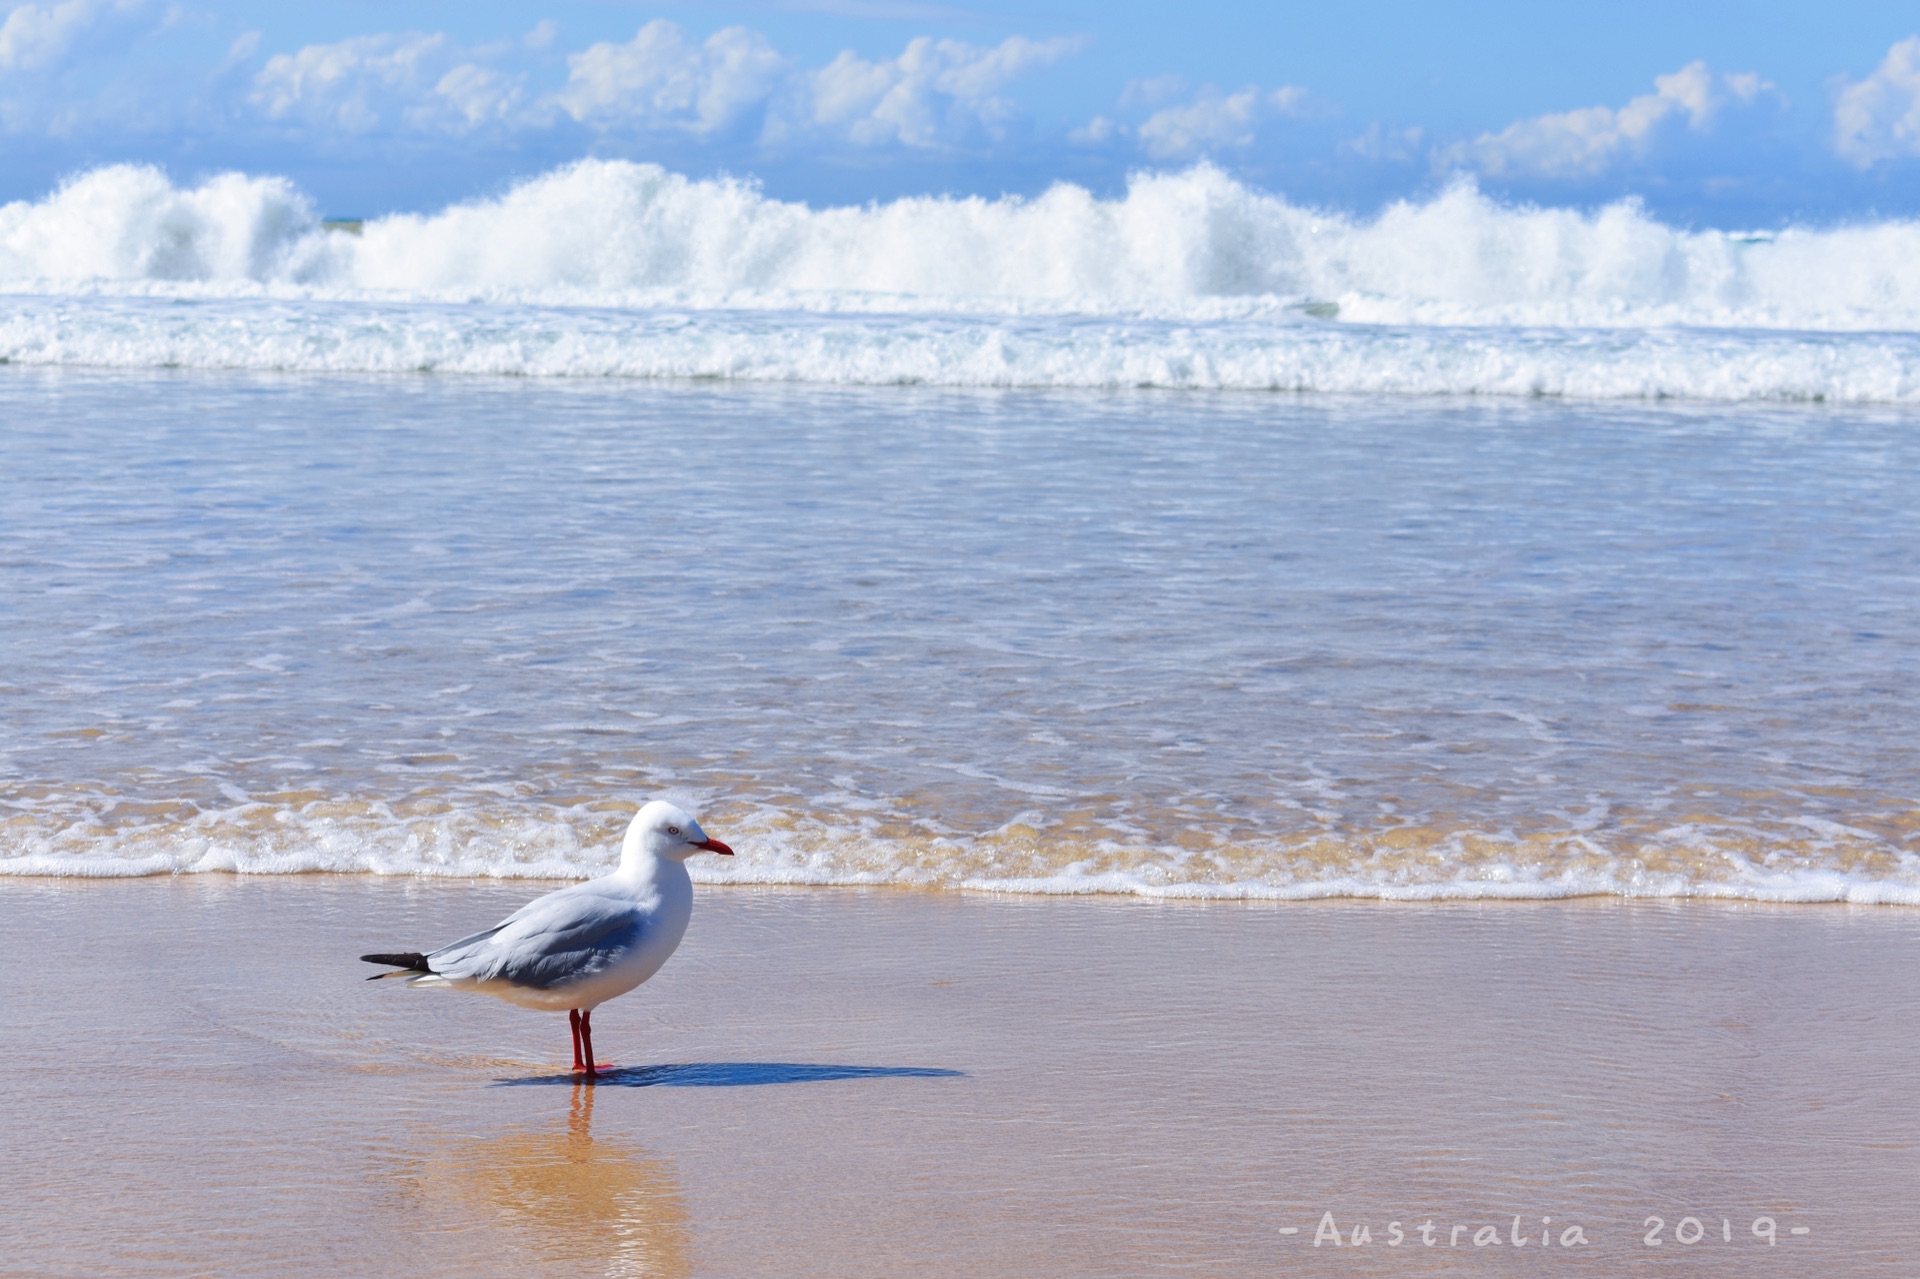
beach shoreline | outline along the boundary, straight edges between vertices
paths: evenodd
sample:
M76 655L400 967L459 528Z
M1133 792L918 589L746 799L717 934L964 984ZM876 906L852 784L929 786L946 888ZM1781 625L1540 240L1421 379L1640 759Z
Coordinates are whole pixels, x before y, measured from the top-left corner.
M2 1074L11 1103L5 1274L818 1274L1531 1274L1679 1265L1691 1273L1909 1274L1920 1236L1905 1208L1920 1158L1911 1088L1920 914L1899 909L1586 899L1516 902L1192 902L803 888L702 888L687 943L658 979L596 1015L596 1043L617 1071L592 1089L565 1077L565 1022L479 998L366 985L358 952L432 943L492 922L537 885L346 876L200 876L147 880L0 880L0 923L32 963L10 965Z

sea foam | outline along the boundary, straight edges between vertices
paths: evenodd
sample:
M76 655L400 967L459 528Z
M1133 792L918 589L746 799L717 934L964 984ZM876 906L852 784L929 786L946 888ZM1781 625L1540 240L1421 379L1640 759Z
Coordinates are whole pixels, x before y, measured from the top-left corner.
M1305 208L1246 186L1213 167L1136 176L1116 199L1060 183L1034 199L921 197L825 210L771 198L744 180L696 180L648 164L582 160L488 199L332 229L286 179L227 174L184 188L149 166L112 166L80 175L43 200L0 207L0 360L31 364L387 372L420 370L553 377L702 378L864 384L1109 387L1905 403L1920 395L1920 225L1905 221L1751 234L1673 229L1629 201L1592 211L1505 206L1464 185L1363 218Z
M1370 832L1219 843L1201 853L1169 843L1059 838L1019 822L978 835L900 838L852 821L735 802L707 815L737 849L733 859L701 859L690 866L696 881L711 884L886 886L983 892L1222 900L1540 900L1590 896L1775 902L1920 905L1920 857L1867 832L1835 828L1792 835L1743 833L1726 824L1683 823L1648 837L1606 840L1573 829L1529 835L1468 829ZM407 812L402 805L330 802L246 802L200 814L112 824L61 819L50 811L16 813L0 856L0 876L136 877L204 873L277 874L324 872L559 881L606 873L614 867L625 813L535 803L497 812L469 806Z
M1920 329L1920 224L1902 221L1763 234L1676 230L1628 201L1593 211L1506 206L1461 185L1423 203L1395 202L1369 218L1318 211L1250 188L1212 167L1134 176L1123 196L1106 200L1065 182L1032 199L919 197L860 207L816 208L771 198L744 180L694 180L649 164L584 160L519 184L501 195L432 213L368 219L355 234L328 234L309 200L284 179L227 173L183 189L149 166L114 166L83 173L43 200L0 207L0 281L9 291L256 295L850 311L1086 314L1211 320L1305 307L1373 324L1604 327L1692 326L1847 331Z

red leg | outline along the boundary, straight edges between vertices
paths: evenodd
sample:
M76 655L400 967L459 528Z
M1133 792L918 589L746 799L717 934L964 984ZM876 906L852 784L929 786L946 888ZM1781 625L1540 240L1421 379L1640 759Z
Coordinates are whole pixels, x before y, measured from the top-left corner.
M596 1062L593 1052L590 1022L591 1009L580 1013L580 1035L585 1055L585 1074L590 1081L596 1076Z
M572 1033L573 1055L573 1065L572 1069L576 1072L583 1070L581 1036L582 1032L582 1015L578 1009L569 1011L570 1028Z

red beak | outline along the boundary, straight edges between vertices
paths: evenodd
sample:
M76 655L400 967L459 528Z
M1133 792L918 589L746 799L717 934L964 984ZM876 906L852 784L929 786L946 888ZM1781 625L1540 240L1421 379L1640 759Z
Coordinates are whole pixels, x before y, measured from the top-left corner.
M719 854L731 856L735 853L729 846L719 840L708 839L695 844L696 847Z

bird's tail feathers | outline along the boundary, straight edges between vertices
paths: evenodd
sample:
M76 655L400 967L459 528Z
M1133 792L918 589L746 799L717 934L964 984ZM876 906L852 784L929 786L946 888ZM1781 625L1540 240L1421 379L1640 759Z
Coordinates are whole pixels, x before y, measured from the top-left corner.
M363 961L390 966L398 970L375 975L367 980L377 980L394 977L405 977L414 978L432 973L424 953L416 952L398 952L400 953L368 954L360 957Z

